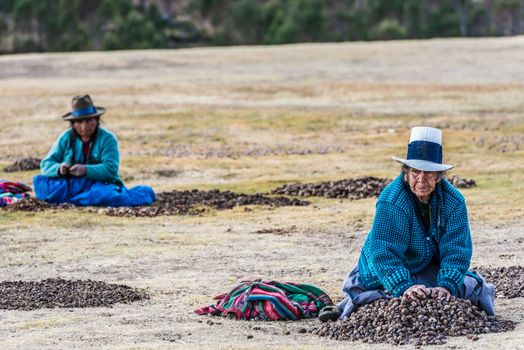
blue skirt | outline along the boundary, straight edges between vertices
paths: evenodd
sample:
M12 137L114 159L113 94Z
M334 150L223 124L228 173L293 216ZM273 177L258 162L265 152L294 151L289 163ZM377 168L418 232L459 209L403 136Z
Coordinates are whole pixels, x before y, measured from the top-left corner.
M124 186L119 186L114 184L91 180L84 177L58 178L51 178L41 175L36 175L33 180L34 190L37 198L44 201L55 204L70 203L79 206L93 206L120 207L150 205L156 200L156 195L151 187L147 186L137 186L129 189Z
M346 298L337 305L341 309L340 319L348 318L360 305L367 304L381 298L392 298L394 297L386 293L384 289L372 290L367 290L364 286L359 276L358 264L349 274L343 285L343 292ZM477 272L472 272L468 271L466 275L463 283L456 296L462 299L469 299L473 305L476 305L483 309L488 315L494 315L494 285L486 282L484 278ZM435 264L430 264L423 270L412 276L414 283L423 285L427 287L437 287L437 277L440 267Z

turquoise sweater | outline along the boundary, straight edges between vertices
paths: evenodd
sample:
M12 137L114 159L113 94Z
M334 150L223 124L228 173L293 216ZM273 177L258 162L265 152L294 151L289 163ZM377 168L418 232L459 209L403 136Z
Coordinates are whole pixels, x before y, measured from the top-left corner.
M437 186L431 198L431 221L427 234L417 216L409 187L401 175L384 189L377 201L374 222L362 249L358 265L361 279L367 289L385 288L387 292L395 296L401 296L405 290L414 284L412 275L422 270L434 259L440 262L440 268L437 278L438 285L446 288L455 295L462 284L470 263L472 252L472 245L466 206L463 196L447 180L442 180Z
M118 142L114 134L103 128L99 127L86 167L86 177L93 180L112 183L119 185L124 185L118 174L119 166L119 155ZM71 128L60 135L46 157L41 163L41 168L42 174L48 177L59 177L58 171L61 164L65 162L72 164L84 164L81 139L77 137L74 144L75 150L75 160L72 161L73 152L71 146Z

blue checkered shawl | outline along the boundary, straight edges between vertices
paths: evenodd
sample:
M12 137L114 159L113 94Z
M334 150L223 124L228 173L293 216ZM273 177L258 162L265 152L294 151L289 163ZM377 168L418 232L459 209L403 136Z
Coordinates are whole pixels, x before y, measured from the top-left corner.
M364 244L358 264L361 278L367 289L378 289L383 287L389 293L398 297L413 284L412 275L424 269L434 259L440 262L440 269L437 277L438 285L447 288L454 296L462 284L470 263L472 252L472 245L466 205L464 198L448 181L442 179L431 196L431 219L429 230L425 231L416 213L412 195L401 174L383 190L378 199L373 225Z

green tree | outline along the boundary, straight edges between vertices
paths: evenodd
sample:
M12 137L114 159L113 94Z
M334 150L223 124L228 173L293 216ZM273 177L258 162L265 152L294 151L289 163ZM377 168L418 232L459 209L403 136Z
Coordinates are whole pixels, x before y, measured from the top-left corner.
M232 38L237 40L244 44L255 44L260 41L261 19L261 8L256 0L238 0L231 10L229 16L230 21L228 22L230 35ZM237 36L235 33L241 34Z
M375 40L387 40L402 39L406 38L407 30L395 19L385 19L377 25L371 29L370 33L370 37Z
M279 44L297 42L298 32L295 21L290 17L285 15L284 11L280 10L275 15L272 19L271 24L267 31L266 35L263 42L267 44Z
M209 40L214 44L226 45L235 44L275 44L301 42L390 39L521 34L524 29L524 2L520 0L294 0L189 0L184 3L184 18L180 19L167 14L166 19L158 10L151 0L134 1L130 0L0 0L0 39L9 35L14 41L14 51L70 51L100 49L156 48L171 47L184 43Z
M455 10L451 1L449 0L442 0L428 9L426 21L423 31L424 30L425 37L456 37L460 36L460 19Z
M154 9L148 14L153 17L149 17L133 9L123 16L120 16L114 19L114 28L107 33L103 41L103 48L107 50L134 49L140 49L163 48L167 47L167 39L163 30L163 25L159 22L155 21L156 14Z

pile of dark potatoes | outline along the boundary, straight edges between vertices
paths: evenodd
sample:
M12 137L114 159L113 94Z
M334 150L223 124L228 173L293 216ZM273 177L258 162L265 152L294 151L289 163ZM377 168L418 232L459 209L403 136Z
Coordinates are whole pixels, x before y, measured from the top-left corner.
M125 285L111 284L99 281L85 280L67 280L58 278L56 279L47 279L40 281L6 281L0 282L0 309L17 310L31 310L43 308L76 308L99 307L107 307L117 303L129 303L142 300L149 299L149 295L143 290L135 289Z
M335 181L329 181L317 183L300 183L286 184L272 191L272 194L309 197L310 196L333 198L346 198L354 200L371 197L377 197L380 193L392 180L367 176L369 177L351 178ZM476 186L476 182L472 179L464 179L456 175L447 178L451 184L458 188L470 188Z
M172 215L197 215L202 213L206 210L203 206L221 210L230 209L236 206L261 205L276 207L287 206L305 206L310 204L310 202L294 198L280 197L269 197L262 194L249 195L217 190L201 191L196 189L188 191L180 191L162 192L157 195L158 200L150 206L110 208L100 210L107 215L112 216L129 217L133 216L140 217L150 217ZM51 209L58 210L66 210L76 208L73 204L63 204L57 205L49 203L31 197L19 201L2 209L6 211L42 211Z
M317 183L300 183L286 184L272 191L272 194L296 196L312 196L334 198L338 198L359 199L378 196L383 189L391 182L391 180L372 177L362 177L360 178L349 178L337 181L329 181Z
M515 326L514 322L487 315L484 311L473 305L467 300L452 298L449 302L443 299L429 298L418 301L406 300L399 298L379 299L372 303L361 306L347 319L335 322L330 322L313 327L309 332L321 336L344 341L361 341L367 343L389 343L397 345L411 344L416 345L440 345L446 343L446 336L466 336L472 340L479 340L478 334L504 332L514 330Z
M8 166L4 168L5 173L6 172L10 172L25 171L36 170L40 168L40 164L41 160L40 158L30 157L29 158L25 158L16 160L15 162Z
M216 210L225 210L238 206L261 205L274 207L289 206L307 206L311 202L294 198L279 196L270 196L260 193L251 195L227 191L213 190L205 191L194 189L185 191L174 190L169 192L162 192L158 194L158 199L152 206L111 208L100 210L107 215L123 217L149 217L175 215L199 215L206 211L206 208L212 208ZM369 177L349 178L341 180L316 183L297 183L284 185L272 191L271 195L301 196L306 197L313 196L333 198L347 198L353 200L378 196L383 189L389 184L392 180ZM13 211L41 211L49 209L71 209L76 207L72 205L56 205L40 201L34 198L27 198L5 208L4 210ZM475 181L453 176L448 179L455 187L466 188L476 186Z
M305 206L310 204L310 202L301 200L295 198L279 197L269 197L259 193L252 195L240 194L229 191L221 191L217 190L203 191L195 189L188 191L179 191L163 192L158 194L158 200L150 206L146 207L132 207L110 208L106 209L106 214L112 216L144 216L149 217L165 215L199 214L206 210L202 206L210 207L219 210L230 209L237 206L262 205L275 207L288 206Z
M309 329L310 333L329 338L339 340L353 341L357 340L368 343L389 343L397 345L411 344L416 345L440 345L445 343L448 336L465 336L474 341L479 339L479 334L504 332L514 330L515 322L487 315L484 311L467 300L453 298L449 301L433 298L418 301L404 300L400 298L380 299L370 304L361 306L347 319L340 321L321 324ZM471 270L480 272L487 281L495 285L495 298L509 298L524 297L524 266L511 266L496 268L475 267Z
M520 266L510 266L508 267L491 268L477 267L472 268L473 271L477 271L489 282L495 284L495 298L511 298L524 297L524 267Z

